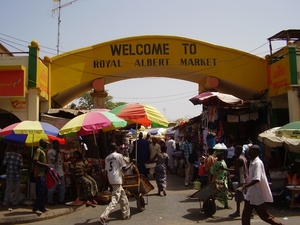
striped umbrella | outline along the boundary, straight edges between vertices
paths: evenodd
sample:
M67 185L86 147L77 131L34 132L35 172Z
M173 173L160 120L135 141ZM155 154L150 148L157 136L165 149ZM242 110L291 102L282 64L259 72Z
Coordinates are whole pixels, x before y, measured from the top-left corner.
M52 125L48 123L39 121L30 121L26 120L28 121L24 121L12 124L0 130L0 136L4 141L4 142L12 144L25 144L28 146L38 146L39 144L39 139L44 138L50 141L57 140L61 143L59 144L65 144L65 139L63 138L58 137L59 131L59 129Z
M103 111L92 111L85 114L80 115L74 118L69 121L60 129L59 133L62 135L71 135L76 133L80 136L85 136L91 134L97 134L100 130L107 131L113 130L119 128L124 127L128 124L127 123L126 121L118 117L114 114L109 112Z
M147 105L136 103L132 104L122 105L111 110L110 112L118 116L119 117L124 119L129 122L136 123L136 131L139 123L140 124L144 126L159 127L168 127L168 122L160 111L154 107ZM135 150L135 157L137 160L137 145L135 145L136 149Z
M151 126L152 128L157 127L168 127L168 122L161 112L157 109L154 107L148 105L136 103L132 104L122 105L111 110L110 112L127 121L145 126Z

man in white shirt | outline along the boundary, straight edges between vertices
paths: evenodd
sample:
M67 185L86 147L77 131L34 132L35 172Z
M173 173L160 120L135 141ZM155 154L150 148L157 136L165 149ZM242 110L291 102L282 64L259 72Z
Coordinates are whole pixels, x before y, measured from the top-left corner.
M118 148L116 144L112 142L109 146L109 151L110 149L111 154L108 155L105 160L105 168L109 182L112 185L113 189L111 196L111 201L110 203L102 214L99 219L103 225L106 221L110 213L115 207L119 202L120 202L122 214L124 219L126 220L130 219L130 211L129 202L124 189L123 190L122 184L123 180L122 179L122 172L124 172L128 170L133 164L133 163L126 165L126 162L124 160L123 155L117 153Z
M152 137L152 141L149 146L150 158L151 160L157 153L161 153L161 149L159 144L157 143L157 139L156 137ZM150 168L149 173L153 175L155 172L155 168Z
M173 170L173 156L172 158L173 152L174 152L176 148L176 144L173 137L171 137L173 136L169 137L166 144L167 150L167 154L169 155L169 159L168 163L169 169L172 174Z
M242 215L242 225L250 225L251 214L253 209L254 208L257 213L262 220L270 224L277 225L282 225L282 223L276 220L272 215L268 213L267 208L267 202L273 202L273 199L266 175L263 162L259 158L260 151L260 147L257 145L252 145L248 151L248 157L250 158L249 173L249 183L248 183L237 189L237 191L243 192L244 189L248 189L245 198L244 209Z

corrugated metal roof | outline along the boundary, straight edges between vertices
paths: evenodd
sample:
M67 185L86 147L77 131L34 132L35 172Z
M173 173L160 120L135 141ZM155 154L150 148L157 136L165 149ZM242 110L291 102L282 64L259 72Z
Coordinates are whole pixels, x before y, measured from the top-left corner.
M69 113L75 115L75 116L89 112L91 111L89 110L79 110L75 109L63 108L52 108L48 110L47 114L55 114L63 112Z

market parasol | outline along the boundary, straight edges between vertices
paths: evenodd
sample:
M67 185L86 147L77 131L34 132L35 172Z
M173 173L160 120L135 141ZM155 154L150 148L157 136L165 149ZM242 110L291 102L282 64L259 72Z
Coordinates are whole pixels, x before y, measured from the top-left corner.
M0 136L3 140L5 142L11 144L15 144L22 145L24 144L28 146L38 146L39 144L39 139L44 138L50 141L57 140L61 143L59 144L65 144L65 139L63 138L58 137L59 129L49 123L37 121L22 121L24 122L20 122L12 124L0 130Z
M282 147L285 140L285 138L279 137L277 137L275 133L280 127L275 127L270 129L269 129L263 132L258 135L258 139L259 141L264 143L267 146L271 148L280 147Z
M40 135L46 135L46 137L52 136L54 137L58 136L59 130L54 126L48 123L44 122L36 121L31 121L28 120L17 123L15 123L6 127L1 130L0 131L0 136L3 137L11 135L15 136L19 135L24 137L23 135L27 136L26 141L28 138L28 143L32 145L31 151L30 154L30 159L31 161L33 150L34 149L32 149L36 142L40 142L39 141L42 136ZM29 199L30 193L30 179L28 179L27 194L28 199ZM29 166L28 175L30 175L31 171L31 163L29 160Z
M63 135L72 135L76 134L79 136L84 136L88 135L93 134L95 146L97 146L96 136L95 135L101 130L105 132L106 131L114 130L118 128L124 127L128 124L127 123L126 121L107 111L95 110L78 116L74 118L69 121L60 129L59 133ZM99 163L100 163L99 151L97 151Z
M275 131L276 136L281 137L285 136L284 137L296 139L300 139L300 121L296 121L283 125L285 126L280 127L279 129Z
M226 105L243 104L243 100L236 97L232 95L218 92L211 92L207 91L199 94L190 99L189 100L195 105L201 104L206 105Z
M161 112L157 109L154 107L148 105L136 103L132 103L134 104L127 104L119 106L111 110L110 112L125 120L136 124L136 131L139 124L143 126L151 126L152 128L159 127L163 128L164 127L168 127L168 122ZM136 155L135 157L137 160L137 144L136 147L135 151Z
M118 117L114 114L109 112L103 111L99 111L95 110L97 111L92 111L78 116L72 119L65 124L58 132L62 135L78 134L80 136L85 136L91 134L98 134L101 129L104 131L108 131L123 127L127 125L126 121Z
M37 146L39 145L39 141L42 137L43 138L51 142L55 140L59 141L60 144L66 144L66 142L65 138L56 137L51 135L43 134L36 134L35 133L33 143L32 140L32 134L16 134L13 130L12 133L9 135L2 137L1 137L4 142L8 144L14 144L21 145L25 144L27 146Z
M298 120L297 122L293 122L285 125L281 127L277 127L271 128L263 132L258 135L258 140L263 143L267 146L271 148L279 147L283 147L288 151L296 153L300 153L300 136L296 134L300 128L300 124ZM285 164L287 153L287 151L286 152L284 161L284 165ZM294 134L292 133L294 132L289 129L295 130ZM296 128L298 127L299 129Z
M111 110L110 112L127 121L145 126L151 126L152 128L159 127L168 127L168 122L160 111L154 107L148 105L136 103L132 103L134 104L127 104L119 106Z
M173 130L173 127L168 129L167 130L164 135L167 136L174 136L176 131L177 130Z
M155 129L152 129L147 133L151 135L163 136L165 134L166 130L166 128L153 128Z

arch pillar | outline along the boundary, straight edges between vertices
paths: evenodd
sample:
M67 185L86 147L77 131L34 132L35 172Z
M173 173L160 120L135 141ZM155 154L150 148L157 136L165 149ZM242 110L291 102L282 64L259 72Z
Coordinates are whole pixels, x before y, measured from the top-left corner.
M28 109L27 114L27 119L30 120L35 121L39 121L39 94L40 92L38 88L29 88L27 92L28 107L26 108Z
M95 92L91 93L91 95L93 98L93 104L94 104L93 108L105 108L105 99L108 95L106 91L102 91L104 92Z
M201 80L198 84L198 92L201 93L204 91L205 91L217 88L219 84L219 80L215 77L210 76L206 76L205 78Z
M100 79L95 79L92 84L94 89L94 92L90 94L93 98L93 104L94 104L93 108L105 108L105 99L108 95L106 91L104 89L104 82L103 78L98 78Z

